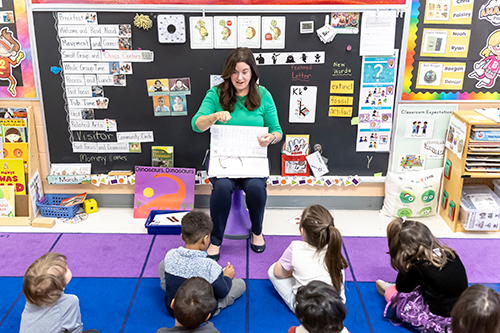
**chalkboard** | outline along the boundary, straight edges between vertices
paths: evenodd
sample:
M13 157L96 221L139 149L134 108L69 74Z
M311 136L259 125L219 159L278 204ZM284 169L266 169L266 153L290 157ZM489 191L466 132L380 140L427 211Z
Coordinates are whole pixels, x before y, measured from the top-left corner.
M119 131L154 131L154 143L142 143L142 153L98 154L73 153L70 138L80 142L83 135L87 141L116 141L115 133L109 132L104 135L97 135L93 132L69 132L63 93L63 73L55 74L50 71L52 66L62 67L55 21L55 12L34 12L34 22L42 87L43 104L51 163L92 162L92 173L103 173L113 170L132 170L135 165L151 165L151 145L175 146L174 161L175 167L192 167L202 171L205 152L209 145L209 131L201 134L192 131L190 122L210 86L210 74L220 74L229 50L217 49L190 49L189 33L185 44L159 44L155 16L162 13L151 13L155 25L149 31L132 27L132 48L154 51L154 62L133 63L133 75L127 75L126 87L104 87L104 95L109 98L109 109L95 111L96 119L116 119ZM272 93L278 110L280 121L284 134L310 134L310 145L321 144L324 156L329 159L329 175L350 175L371 176L378 172L387 173L389 153L356 153L357 126L351 126L351 118L328 117L330 80L335 79L355 80L353 116L357 115L362 59L359 55L359 34L338 34L332 43L323 44L315 34L300 34L300 21L314 21L316 29L324 24L325 13L272 13L267 16L286 16L286 48L281 50L267 50L255 49L253 53L264 52L293 52L326 51L325 64L311 66L310 71L288 65L259 66L261 84ZM153 112L153 100L147 93L146 79L170 78L190 76L192 93L187 99L188 116L168 117L154 117ZM290 89L292 85L318 86L316 117L315 124L288 123ZM98 12L98 24L132 24L136 12ZM268 148L272 175L281 175L281 143ZM332 76L334 62L344 65L351 70L351 76ZM396 48L400 50L404 20L397 19ZM187 28L190 16L201 16L197 14L190 13L185 15ZM245 15L245 13L235 13L232 15ZM206 16L217 16L216 12ZM347 52L348 44L353 48Z

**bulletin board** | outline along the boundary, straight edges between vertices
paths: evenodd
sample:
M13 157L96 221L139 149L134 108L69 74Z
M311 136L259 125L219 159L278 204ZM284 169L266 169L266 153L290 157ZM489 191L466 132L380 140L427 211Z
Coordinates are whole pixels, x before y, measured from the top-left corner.
M219 75L229 50L221 49L191 49L189 32L185 44L159 44L155 16L152 30L143 30L132 27L132 49L150 50L154 52L154 62L133 63L133 74L127 76L125 86L104 87L104 96L110 100L106 109L95 111L95 119L115 119L119 132L154 131L154 142L142 142L140 153L73 153L72 140L84 138L90 142L113 142L117 140L115 132L69 131L62 73L54 73L51 69L63 66L56 26L56 13L47 11L34 12L34 25L38 52L48 144L51 163L92 163L92 173L104 173L113 170L133 170L135 165L151 166L151 146L174 146L174 167L191 167L202 171L205 153L209 146L210 131L200 134L192 131L191 120L210 86L210 75ZM296 64L276 65L259 65L260 83L271 92L277 107L281 126L285 134L309 134L311 146L318 143L322 146L322 155L328 159L329 175L349 175L372 176L376 173L386 174L389 161L389 153L356 152L357 126L351 124L351 117L329 117L330 80L353 80L355 87L353 97L353 117L357 116L362 59L359 55L359 34L338 34L332 43L323 44L316 34L299 34L300 21L314 21L316 30L324 24L325 13L272 13L267 16L286 16L286 32L285 49L253 49L254 54L270 52L284 54L322 51L326 54L324 63L303 66L297 58ZM187 96L187 116L154 117L152 96L148 96L146 80L161 78L181 78L190 77L191 95ZM290 123L288 119L291 86L317 86L316 118L314 123ZM115 12L97 12L99 24L133 24L135 12ZM271 175L281 174L281 143L269 147L268 155L271 163ZM403 18L398 18L397 23L395 48L400 50L403 30ZM245 13L206 13L206 16L229 15L241 16ZM186 30L191 16L201 16L200 13L185 13Z
M497 59L500 52L493 48L500 43L500 30L498 26L500 19L499 8L497 2L493 0L469 0L465 1L449 0L412 0L410 31L407 49L405 74L402 100L457 100L461 101L474 100L496 100L500 99L498 84L496 80L499 74L500 63Z

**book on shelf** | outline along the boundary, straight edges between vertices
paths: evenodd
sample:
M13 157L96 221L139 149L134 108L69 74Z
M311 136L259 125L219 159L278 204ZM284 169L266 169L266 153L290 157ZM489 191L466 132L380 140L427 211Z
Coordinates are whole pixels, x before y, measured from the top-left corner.
M493 166L489 167L483 166L466 166L465 169L469 172L500 172L500 167Z
M23 159L24 167L25 172L28 172L28 163L29 159L28 150L28 143L24 142L16 143L9 143L5 142L7 143L3 143L3 152L4 156L3 157L8 159L13 158L21 158Z
M469 155L466 157L466 161L469 162L496 162L500 163L500 155Z
M152 166L157 167L173 167L174 165L174 147L172 146L152 146Z
M15 217L15 187L13 186L0 186L0 217Z
M476 141L495 141L499 142L500 140L500 128L493 130L491 128L485 129L473 128L472 127L470 139Z
M500 147L473 147L469 146L468 148L469 152L486 153L490 153L499 152L500 154Z
M3 129L3 142L6 143L16 143L27 142L27 129L26 127L18 126L10 126L2 125Z
M23 160L19 158L15 158L13 159L0 159L0 186L12 185L15 186L15 195L22 195L26 194L26 189L24 169Z

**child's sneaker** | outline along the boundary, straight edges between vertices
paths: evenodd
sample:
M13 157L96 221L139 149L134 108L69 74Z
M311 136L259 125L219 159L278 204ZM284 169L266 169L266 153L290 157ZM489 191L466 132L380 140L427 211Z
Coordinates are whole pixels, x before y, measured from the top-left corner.
M376 283L376 288L379 294L383 297L385 297L385 291L386 291L388 287L395 285L395 283L386 282L382 280L377 280Z

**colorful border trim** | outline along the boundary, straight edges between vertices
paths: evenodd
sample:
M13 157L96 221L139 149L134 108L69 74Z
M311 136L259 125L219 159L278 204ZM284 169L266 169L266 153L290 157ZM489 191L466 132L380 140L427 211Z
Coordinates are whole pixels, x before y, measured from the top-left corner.
M191 0L81 0L77 1L61 0L32 0L32 4L78 3L79 4L158 4L181 5L382 5L386 4L397 5L403 5L407 2L404 0L278 0L276 1L268 0L199 0L195 1Z
M492 93L488 92L483 93L483 92L478 93L474 92L469 93L467 92L450 92L416 93L411 91L413 65L415 61L414 59L415 53L417 33L418 28L417 28L420 4L419 0L413 0L412 2L408 41L406 59L404 72L403 91L402 100L442 100L446 101L451 100L500 100L500 94L495 92Z

